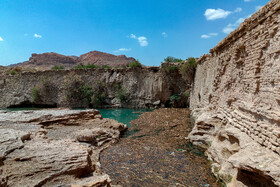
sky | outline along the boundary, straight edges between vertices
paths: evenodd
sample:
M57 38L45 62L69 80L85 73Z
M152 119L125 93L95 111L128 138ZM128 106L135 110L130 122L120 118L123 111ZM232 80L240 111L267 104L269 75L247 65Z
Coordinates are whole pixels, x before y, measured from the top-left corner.
M255 12L262 6L266 4L269 0L0 0L0 65L7 65L27 61L32 53L56 52L65 55L72 55L79 56L90 51L96 50L117 55L125 55L139 60L142 64L150 66L158 66L168 56L184 59L191 57L199 57L206 53L238 26L238 25Z

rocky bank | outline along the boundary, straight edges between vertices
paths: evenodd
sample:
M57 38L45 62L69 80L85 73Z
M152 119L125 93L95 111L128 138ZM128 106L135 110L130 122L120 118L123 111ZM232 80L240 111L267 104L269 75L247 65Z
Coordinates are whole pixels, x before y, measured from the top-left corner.
M100 151L119 140L120 133L127 128L125 125L109 119L103 119L97 110L90 110L76 111L64 109L58 110L50 110L28 111L14 112L0 111L0 187L13 186L13 187L32 186L71 186L76 187L85 186L89 187L102 186L110 186L111 181L108 175L100 171L99 155Z
M256 13L242 23L239 28L230 34L215 47L210 50L210 54L202 56L198 62L195 79L190 98L190 106L193 115L196 119L196 124L192 132L189 136L193 143L202 145L202 144L210 146L207 152L209 159L213 161L212 167L214 173L228 183L228 186L280 186L280 80L279 76L280 66L280 33L279 29L280 21L280 5L279 0L271 0L267 5L263 7Z

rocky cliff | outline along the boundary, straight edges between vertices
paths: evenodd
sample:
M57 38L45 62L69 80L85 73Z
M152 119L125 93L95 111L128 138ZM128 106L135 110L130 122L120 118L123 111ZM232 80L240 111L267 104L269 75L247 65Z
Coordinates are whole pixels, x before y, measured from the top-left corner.
M131 57L127 57L124 55L118 55L118 56L107 53L96 51L91 51L91 52L84 54L79 57L75 56L67 56L52 52L48 53L36 54L35 53L30 57L28 61L21 63L10 65L12 67L20 67L26 69L45 70L50 69L54 66L63 66L67 69L72 68L78 65L78 64L89 65L87 64L92 64L100 66L106 65L111 67L124 66L125 66L130 63L135 61L135 59Z
M188 106L188 99L182 94L187 90L191 88L192 79L187 80L183 79L178 70L170 72L166 72L157 67L144 67L142 68L106 69L89 69L55 70L28 72L21 72L14 75L7 75L0 77L0 107L23 106L38 105L36 106L69 107L88 107L92 104L94 108L105 107L147 108L151 107L168 106L172 95L181 95L180 102L176 102L177 106Z
M202 56L198 62L193 89L191 94L190 103L190 107L196 120L195 126L189 138L196 144L204 144L210 146L207 152L208 156L213 162L213 172L231 186L280 186L280 75L280 32L279 28L280 20L280 5L279 0L271 0L269 3L242 23L239 28L230 34L215 47L209 51L211 54Z

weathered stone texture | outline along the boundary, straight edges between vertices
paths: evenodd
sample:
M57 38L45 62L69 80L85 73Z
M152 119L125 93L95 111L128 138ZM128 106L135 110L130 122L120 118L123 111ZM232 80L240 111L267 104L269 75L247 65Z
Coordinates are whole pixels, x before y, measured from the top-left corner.
M209 51L211 54L202 56L199 60L196 73L194 86L191 94L190 105L194 115L197 119L195 128L189 137L195 142L200 144L213 142L218 139L220 132L228 126L237 129L240 134L239 138L246 137L250 137L252 141L258 144L265 152L273 157L275 162L280 163L280 75L280 4L279 0L272 0L265 6L242 23L239 28L230 34L215 47ZM217 163L228 163L231 158L242 150L246 149L246 145L241 150L230 151L227 153L218 150L219 143L210 146L209 153L218 152L215 157L223 157L223 155L228 154L227 158L224 158ZM276 185L280 185L280 167L277 172L264 172L269 168L259 169L259 173L271 177ZM264 158L259 158L259 163L264 161ZM239 166L245 160L240 159ZM220 141L221 146L224 141ZM238 168L237 164L233 165Z
M101 151L110 145L119 141L120 133L128 127L112 119L100 119L99 111L95 110L87 110L83 111L79 110L60 109L56 110L22 111L12 112L0 111L0 187L43 186L110 186L111 181L109 176L100 171L99 155ZM91 140L88 136L92 136Z
M191 86L191 81L182 79L182 77L177 71L177 77L168 77L169 75L162 71L157 67L152 67L148 68L143 68L109 69L80 69L74 70L50 71L25 72L12 76L0 76L0 102L0 108L5 107L30 104L32 103L32 90L35 86L40 89L40 100L36 101L36 104L55 106L63 107L67 106L76 107L89 107L80 101L76 102L66 102L66 95L64 87L67 82L75 79L81 82L85 85L95 87L97 84L102 83L106 90L106 102L104 106L111 107L142 108L152 107L154 102L159 101L164 104L168 102L172 94L178 94L182 93ZM126 102L121 103L118 97L118 88L116 87L122 88L126 95Z

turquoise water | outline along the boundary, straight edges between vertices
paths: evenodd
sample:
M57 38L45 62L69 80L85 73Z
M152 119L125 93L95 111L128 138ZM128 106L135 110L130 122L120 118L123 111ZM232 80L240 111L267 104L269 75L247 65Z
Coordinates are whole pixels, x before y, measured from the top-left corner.
M130 121L137 119L139 115L145 112L148 112L152 110L148 109L98 109L100 112L103 118L108 118L116 120L127 125L129 126L127 127L131 127Z
M129 127L133 127L132 126L130 122L138 118L138 116L145 112L149 112L153 110L149 109L98 109L103 118L108 118L116 120L121 123L125 124ZM122 136L122 138L124 138L134 134L136 132L140 130L136 130L138 129L132 130L128 129Z

